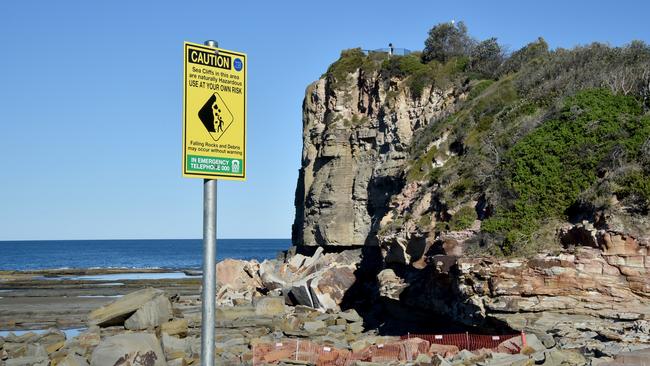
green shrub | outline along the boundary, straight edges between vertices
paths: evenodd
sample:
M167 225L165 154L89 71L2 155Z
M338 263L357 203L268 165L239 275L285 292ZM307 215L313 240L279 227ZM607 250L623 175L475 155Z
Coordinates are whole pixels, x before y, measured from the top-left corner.
M429 175L429 182L432 184L440 184L442 183L443 169L439 167L437 167L430 170Z
M462 177L457 182L452 185L451 189L452 195L456 198L463 196L466 194L476 191L477 187L476 182L472 179L468 177Z
M650 207L650 174L646 174L640 170L635 170L618 178L616 183L620 186L615 192L619 199L628 199L632 201L642 208L646 213Z
M463 206L458 212L454 214L449 222L448 226L450 230L455 231L463 230L469 228L473 224L477 217L475 209L469 206Z
M493 189L500 191L504 199L495 216L484 221L481 229L488 233L503 235L502 250L505 254L516 253L518 243L527 241L538 228L542 219L563 218L567 209L576 203L581 193L597 181L598 168L615 146L637 146L634 142L644 140L643 135L650 134L645 118L640 118L641 110L639 102L633 97L613 94L607 90L597 89L585 91L567 99L565 106L557 118L546 122L517 143L507 152L502 168L502 178ZM636 191L644 191L644 185L629 184Z

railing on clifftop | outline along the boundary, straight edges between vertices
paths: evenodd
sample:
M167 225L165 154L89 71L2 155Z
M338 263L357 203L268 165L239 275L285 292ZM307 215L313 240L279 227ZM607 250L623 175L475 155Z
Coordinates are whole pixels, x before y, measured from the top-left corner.
M412 51L408 49L402 48L393 48L392 51L392 55L403 56L405 56L411 53L412 53ZM371 50L367 49L361 50L367 55L369 55L373 53L383 53L390 54L390 48L378 48L380 49L375 49Z

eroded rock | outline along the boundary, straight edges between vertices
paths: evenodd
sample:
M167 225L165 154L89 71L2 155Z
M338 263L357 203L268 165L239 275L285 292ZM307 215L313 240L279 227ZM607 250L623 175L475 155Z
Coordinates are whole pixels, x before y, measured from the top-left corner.
M159 341L154 335L143 333L134 333L130 334L122 334L106 338L96 347L92 354L90 366L113 366L118 365L147 366L167 366L166 360Z
M166 296L164 291L152 288L147 288L130 293L107 305L101 307L91 312L88 319L90 325L98 325L103 327L115 325L121 325L132 315L146 304L154 299Z

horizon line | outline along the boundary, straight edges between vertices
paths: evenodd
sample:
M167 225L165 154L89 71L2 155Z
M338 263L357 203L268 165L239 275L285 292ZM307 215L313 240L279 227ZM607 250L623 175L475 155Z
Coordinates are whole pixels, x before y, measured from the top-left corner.
M188 240L203 240L203 238L117 238L113 239L0 239L0 242L17 242L26 241L24 242L33 241L100 241L123 240ZM291 240L291 238L264 237L256 237L254 238L217 238L217 242L220 240Z

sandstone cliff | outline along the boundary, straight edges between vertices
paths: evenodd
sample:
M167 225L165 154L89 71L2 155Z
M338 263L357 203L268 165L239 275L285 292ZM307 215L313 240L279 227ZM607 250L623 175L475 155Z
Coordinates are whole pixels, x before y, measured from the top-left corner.
M308 87L303 105L303 143L302 162L295 196L296 213L292 234L294 246L381 246L387 263L399 263L424 268L427 256L435 254L460 255L464 253L530 256L540 251L557 250L580 244L592 245L601 239L575 236L571 225L590 225L603 236L620 234L643 244L650 240L650 189L650 118L645 112L650 105L632 93L622 93L617 88L599 89L618 75L615 64L600 64L593 49L576 49L569 55L550 51L495 79L483 79L468 71L462 60L454 59L444 63L421 64L417 56L364 55L359 51L348 51L317 81ZM643 48L632 67L650 66L650 49ZM650 93L650 73L638 80L640 93ZM597 48L610 57L636 51ZM555 79L540 74L538 68L557 75ZM535 42L527 48L540 47Z
M456 101L463 98L463 92L452 88L428 88L416 99L403 87L404 79L382 77L378 71L370 72L358 69L349 74L345 74L343 81L325 77L308 86L303 106L303 143L302 162L296 194L296 216L293 228L293 241L295 245L318 246L346 246L377 245L376 235L382 218L387 214L390 199L401 191L404 185L403 172L409 161L409 150L414 133L445 113L452 111Z

